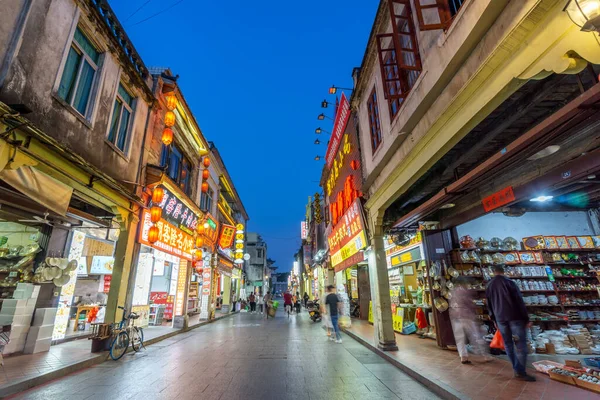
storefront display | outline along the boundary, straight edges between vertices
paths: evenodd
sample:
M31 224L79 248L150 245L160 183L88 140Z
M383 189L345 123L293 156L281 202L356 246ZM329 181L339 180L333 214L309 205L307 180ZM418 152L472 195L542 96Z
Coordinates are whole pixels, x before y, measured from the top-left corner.
M425 337L434 338L433 332L430 328L431 324L427 317L431 308L431 294L429 288L426 284L426 266L421 232L418 232L410 238L403 237L399 238L395 235L388 236L385 240L389 282L392 307L392 317L395 331L406 334L410 331L417 331Z

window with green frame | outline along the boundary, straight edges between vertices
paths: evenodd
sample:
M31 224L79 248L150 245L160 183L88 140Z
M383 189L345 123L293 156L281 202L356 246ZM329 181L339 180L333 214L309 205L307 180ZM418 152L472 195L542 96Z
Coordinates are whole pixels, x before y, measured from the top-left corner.
M107 140L113 144L119 149L125 153L128 143L128 139L132 116L134 99L125 89L122 84L119 84L112 115L108 136Z
M82 116L87 117L89 112L91 92L98 69L98 65L100 54L97 50L78 27L75 32L73 40L66 61L58 90L58 96L64 100L79 112Z

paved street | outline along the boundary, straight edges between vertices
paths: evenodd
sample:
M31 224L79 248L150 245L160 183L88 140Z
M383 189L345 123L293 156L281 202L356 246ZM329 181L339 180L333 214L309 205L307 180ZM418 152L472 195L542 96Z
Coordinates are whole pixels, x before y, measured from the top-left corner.
M148 347L146 351L139 354L128 354L119 362L109 361L15 396L14 399L68 399L72 400L99 399L329 399L436 399L436 395L344 334L343 345L328 341L320 325L310 321L306 313L288 318L281 312L275 320L266 321L258 315L240 314L191 331Z

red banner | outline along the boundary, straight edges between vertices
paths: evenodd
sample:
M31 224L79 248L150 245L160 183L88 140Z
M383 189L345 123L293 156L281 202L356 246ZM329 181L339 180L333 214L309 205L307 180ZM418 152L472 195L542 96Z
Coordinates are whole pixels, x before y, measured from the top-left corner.
M326 163L328 168L331 168L336 155L348 122L351 113L350 110L350 105L344 93L342 94L336 115L334 125L326 155Z
M150 302L153 304L166 304L167 302L168 292L151 292L150 295Z
M500 207L508 204L515 201L515 197L512 186L509 186L483 199L482 202L485 211L488 212Z

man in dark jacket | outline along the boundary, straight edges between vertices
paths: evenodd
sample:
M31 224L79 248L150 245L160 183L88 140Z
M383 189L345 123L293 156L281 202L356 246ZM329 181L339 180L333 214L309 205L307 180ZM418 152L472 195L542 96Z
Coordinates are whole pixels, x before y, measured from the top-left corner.
M515 378L526 381L535 381L534 377L526 373L526 361L528 350L525 331L526 327L530 326L528 313L520 291L515 282L509 279L504 276L504 267L495 265L494 270L495 277L487 284L486 291L487 305L490 316L495 323L501 334L505 345L505 350L512 364L515 374ZM517 352L515 354L515 344L513 340L513 335L518 336L518 341L516 342Z

